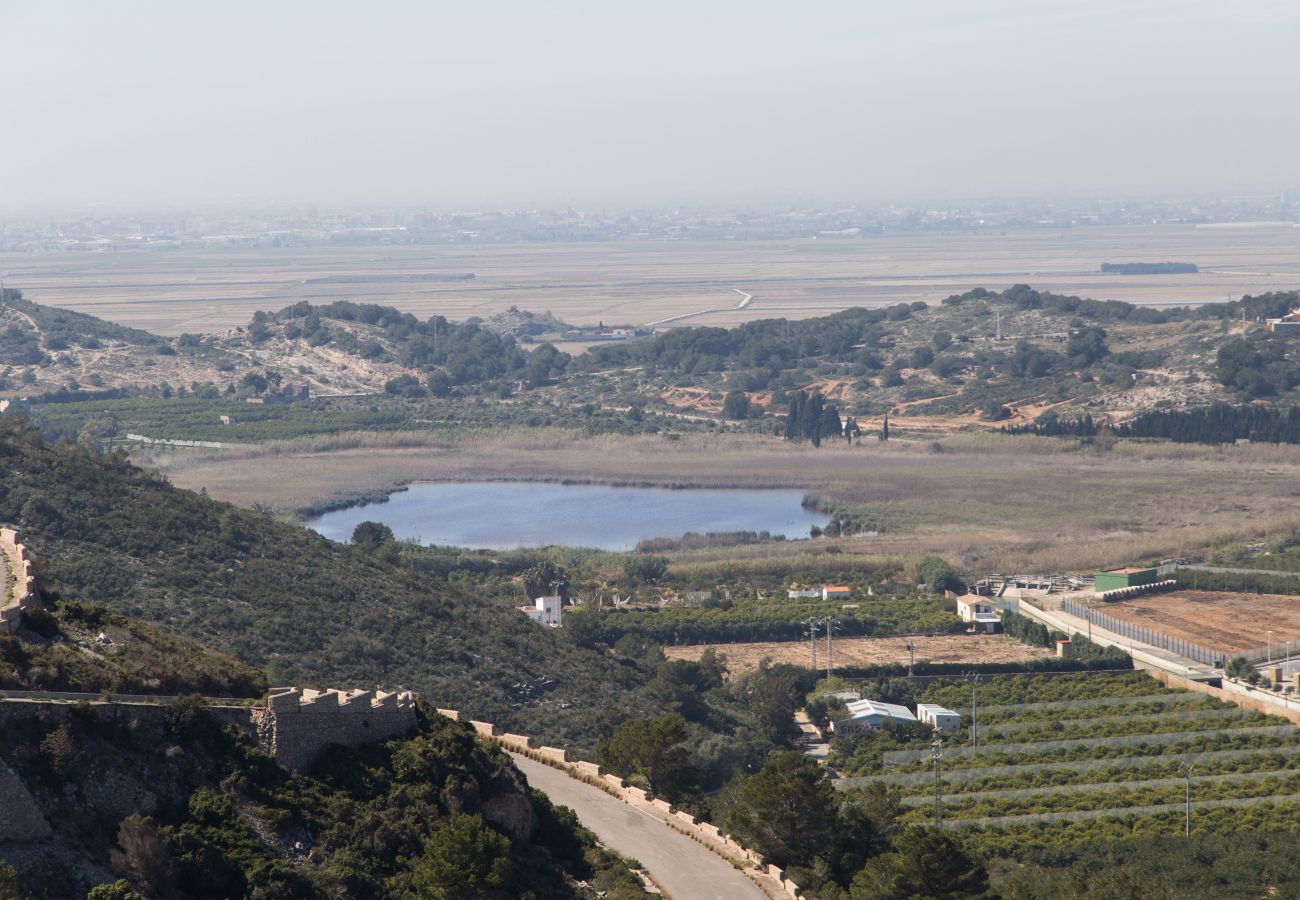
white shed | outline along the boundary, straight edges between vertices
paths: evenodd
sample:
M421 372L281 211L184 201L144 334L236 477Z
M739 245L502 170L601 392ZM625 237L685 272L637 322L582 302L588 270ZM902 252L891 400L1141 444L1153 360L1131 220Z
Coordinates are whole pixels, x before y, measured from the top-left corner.
M838 734L849 734L872 730L888 724L912 724L917 722L917 718L904 706L867 699L852 701L846 704L849 716L832 723L832 730Z
M936 704L921 703L917 705L916 717L920 722L928 724L937 732L946 732L959 730L961 726L961 715L951 710Z

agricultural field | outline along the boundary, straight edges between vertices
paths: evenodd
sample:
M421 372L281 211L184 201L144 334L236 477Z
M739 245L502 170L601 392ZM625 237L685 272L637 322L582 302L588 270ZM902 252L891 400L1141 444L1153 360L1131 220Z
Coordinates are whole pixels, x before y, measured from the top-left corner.
M938 663L1005 663L1052 657L1052 652L1044 648L1033 647L1004 635L943 634L912 637L841 637L833 641L833 661L836 666L870 666L893 663L907 664L911 656L907 644L911 641L915 659ZM707 644L664 648L665 655L671 659L697 660L710 648L726 660L727 668L733 677L739 677L756 669L763 660L776 664L808 665L810 661L810 647L807 639L802 641ZM825 640L818 641L818 662L825 666Z
M961 711L965 728L945 738L941 766L941 810L944 827L961 830L966 841L989 855L1015 856L1136 836L1178 835L1184 827L1184 801L1190 783L1192 830L1200 834L1296 827L1300 822L1300 730L1282 718L1240 709L1202 694L1165 688L1141 672L1030 676L993 676L978 686L978 744L971 741L971 684L953 679L934 683L917 698ZM934 764L927 736L880 752L878 774L839 782L845 789L869 780L892 786L900 792L903 822L933 822L936 813Z
M1266 645L1271 630L1273 643L1280 652L1287 642L1300 642L1300 596L1212 591L1178 590L1174 592L1144 596L1106 604L1100 611L1126 622L1155 630L1171 637L1225 650L1230 653L1257 649Z

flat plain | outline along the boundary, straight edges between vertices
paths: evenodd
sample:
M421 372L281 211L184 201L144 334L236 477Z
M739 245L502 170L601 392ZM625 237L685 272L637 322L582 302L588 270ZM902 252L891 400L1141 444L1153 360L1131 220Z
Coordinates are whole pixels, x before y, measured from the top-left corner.
M572 324L616 323L645 324L679 316L671 325L736 325L759 318L819 316L854 306L876 306L923 300L931 303L980 285L992 289L1022 283L1057 292L1155 305L1200 303L1293 288L1300 283L1300 228L1214 228L1165 224L1161 226L1010 229L998 232L881 234L846 240L481 244L286 247L266 250L233 248L0 254L0 273L30 299L164 334L223 331L247 323L255 311L278 309L303 299L317 304L340 300L388 304L420 316L486 317L514 306L537 312L549 311ZM1197 263L1202 272L1187 275L1127 276L1100 272L1102 262L1171 261ZM474 273L473 280L420 280ZM754 294L743 310L739 290Z

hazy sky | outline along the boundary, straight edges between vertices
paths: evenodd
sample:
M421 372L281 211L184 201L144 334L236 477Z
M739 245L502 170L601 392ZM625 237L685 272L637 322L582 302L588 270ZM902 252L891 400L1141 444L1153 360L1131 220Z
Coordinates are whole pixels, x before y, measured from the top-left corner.
M108 202L142 207L198 203L295 202L428 205L439 208L702 203L852 202L944 196L1213 193L1300 186L1300 0L858 0L797 3L717 0L470 2L175 2L0 0L0 209Z

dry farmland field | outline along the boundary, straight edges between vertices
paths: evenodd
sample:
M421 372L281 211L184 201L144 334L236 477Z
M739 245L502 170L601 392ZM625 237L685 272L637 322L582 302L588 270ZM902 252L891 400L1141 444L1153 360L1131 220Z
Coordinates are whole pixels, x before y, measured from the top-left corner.
M343 300L389 304L424 318L436 313L457 319L491 315L515 305L530 311L549 311L574 324L627 323L642 325L684 315L676 324L736 325L759 318L821 316L848 307L937 300L979 286L1000 289L1020 281L1058 292L1156 305L1208 302L1300 285L1300 228L1093 227L1025 229L973 234L882 234L850 240L479 244L96 252L0 253L0 273L35 302L70 308L159 333L216 332L247 323L256 310L274 310L301 300L320 303ZM1191 261L1203 271L1185 275L1131 276L1100 273L1101 262ZM473 273L473 280L428 280ZM754 296L741 310L738 289Z
M857 637L836 639L833 643L834 666L866 666L893 663L909 663L908 640L914 644L916 661L927 660L934 663L983 663L1016 662L1053 655L1049 650L1030 646L1004 635L953 635L916 636L914 637ZM725 658L728 669L733 677L753 671L764 658L772 663L809 664L811 651L808 641L708 644L664 648L665 655L672 659L698 660L706 649L712 649ZM825 666L825 639L818 641L818 662Z
M1107 604L1101 611L1116 618L1161 632L1172 637L1230 651L1252 650L1266 645L1270 629L1274 646L1280 650L1287 641L1300 641L1300 597L1268 594L1195 591L1176 591Z

